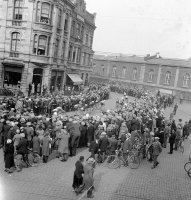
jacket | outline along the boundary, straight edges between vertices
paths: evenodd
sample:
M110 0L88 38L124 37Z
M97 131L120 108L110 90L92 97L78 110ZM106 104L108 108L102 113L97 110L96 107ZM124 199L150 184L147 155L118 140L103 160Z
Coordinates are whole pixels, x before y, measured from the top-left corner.
M154 141L152 145L153 149L153 155L154 155L158 156L162 151L161 143L157 141L155 141L155 143Z

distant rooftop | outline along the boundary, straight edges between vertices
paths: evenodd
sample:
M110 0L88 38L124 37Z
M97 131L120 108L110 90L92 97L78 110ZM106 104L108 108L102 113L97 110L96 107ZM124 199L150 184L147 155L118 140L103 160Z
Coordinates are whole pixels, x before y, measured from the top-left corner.
M107 52L95 52L94 57L94 59L101 60L119 61L124 62L139 63L158 64L165 66L174 66L191 67L191 59L186 59L168 58L164 57L158 58L154 58L146 61L143 59L147 56L140 55L128 54L115 53Z

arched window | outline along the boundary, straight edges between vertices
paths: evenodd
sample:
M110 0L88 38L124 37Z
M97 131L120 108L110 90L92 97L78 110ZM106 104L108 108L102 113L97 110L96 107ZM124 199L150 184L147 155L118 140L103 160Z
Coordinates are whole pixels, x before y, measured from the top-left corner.
M122 74L122 78L125 78L126 76L126 67L123 67Z
M135 67L133 70L132 76L132 80L136 80L137 78L137 69Z
M46 24L50 24L51 12L51 5L48 3L42 3L41 5L41 2L37 2L37 9L36 9L37 11L36 16L36 20L37 22L41 22Z
M169 85L170 84L171 72L167 71L165 75L165 84Z
M37 36L39 35L35 34L34 36L33 51L34 54L43 55L48 55L48 37L44 35Z
M20 40L20 33L16 32L13 32L11 36L11 51L14 52L18 52L18 48Z
M14 13L13 18L17 20L22 20L22 14L23 4L23 0L15 0L14 5Z
M183 77L183 87L188 87L190 82L190 76L187 72Z
M153 80L154 70L150 70L148 76L148 82L153 82Z
M112 77L116 77L116 68L117 70L116 66L113 66Z

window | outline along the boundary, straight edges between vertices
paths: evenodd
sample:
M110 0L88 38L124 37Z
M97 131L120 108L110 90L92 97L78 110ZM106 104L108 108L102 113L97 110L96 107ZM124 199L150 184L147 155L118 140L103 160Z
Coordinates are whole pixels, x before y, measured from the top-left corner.
M90 48L92 48L93 42L93 34L91 34L90 37Z
M87 33L86 32L85 45L88 45L89 38L89 34Z
M165 75L165 84L169 85L170 84L171 72L167 71Z
M115 65L113 68L112 75L112 77L116 77L116 69L117 69Z
M187 72L183 77L183 87L188 87L190 82L190 76Z
M61 28L62 14L62 13L61 9L58 9L58 21L57 28Z
M76 30L76 35L77 39L80 39L80 25L81 24L77 23Z
M153 78L154 72L153 70L150 70L148 76L148 82L153 82Z
M70 45L69 50L68 56L68 60L71 61L72 53L72 47L73 49L72 45Z
M57 58L58 56L58 49L59 43L59 39L56 39L55 43L54 52L54 57Z
M125 78L126 76L126 67L123 67L122 74L122 78Z
M18 20L22 20L22 12L23 4L23 0L15 0L14 5L14 17L13 15L14 19Z
M37 34L34 35L33 51L34 54L43 55L48 55L48 37L43 35L40 35L39 38Z
M66 46L66 41L63 41L62 52L62 57L64 60L65 56Z
M84 73L81 74L81 79L83 80L84 77Z
M72 60L72 62L75 62L76 54L76 46L73 51Z
M85 53L82 53L81 65L84 65L85 55Z
M83 42L84 32L84 26L82 26L81 29L80 37Z
M69 18L68 14L66 14L64 27L64 31L67 32L68 30L68 16Z
M133 70L132 76L132 80L136 80L137 78L137 69L135 67Z
M79 63L80 63L81 51L81 50L82 49L78 48L77 61Z
M18 51L18 48L20 40L20 33L16 32L13 32L11 38L11 51L16 52Z
M96 65L97 64L93 63L93 71L95 74L96 70Z
M42 3L41 5L41 2L37 2L37 7L36 20L37 22L41 22L46 24L50 24L51 12L51 7L49 3Z
M75 21L73 19L71 27L71 36L74 36L75 34Z
M104 76L105 74L105 69L104 65L100 66L102 67L101 72L100 76L101 75Z

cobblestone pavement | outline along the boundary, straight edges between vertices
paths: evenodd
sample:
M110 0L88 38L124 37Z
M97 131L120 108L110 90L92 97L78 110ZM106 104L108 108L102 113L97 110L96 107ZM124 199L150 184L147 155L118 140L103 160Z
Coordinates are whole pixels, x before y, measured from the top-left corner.
M138 200L143 199L148 200L167 200L171 199L184 200L191 200L191 181L187 176L183 168L184 164L188 159L189 142L187 141L185 145L186 152L182 155L180 152L176 152L172 155L167 154L169 147L163 151L159 158L160 164L156 169L151 169L151 164L143 160L141 163L140 168L136 170L132 170L122 166L121 168L112 170L107 168L106 164L98 165L95 171L95 186L94 199L99 200ZM89 152L85 149L78 150L78 151L77 156L69 158L67 162L61 162L57 159L52 160L46 164L41 164L40 166L24 169L19 173L16 172L10 175L6 174L4 171L3 153L0 149L0 200L65 200L63 199L74 200L86 199L86 197L76 196L72 191L72 184L74 165L79 156L84 155L86 159L89 155ZM176 118L188 119L189 115L185 115L186 109L184 105L179 107ZM110 109L114 107L116 98L120 96L117 94L112 94L112 98L106 102L106 109ZM168 116L172 108L171 108L166 111Z

